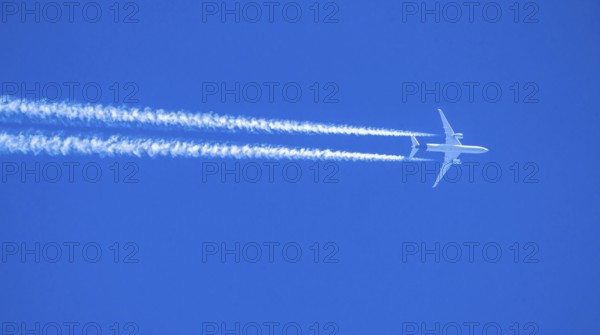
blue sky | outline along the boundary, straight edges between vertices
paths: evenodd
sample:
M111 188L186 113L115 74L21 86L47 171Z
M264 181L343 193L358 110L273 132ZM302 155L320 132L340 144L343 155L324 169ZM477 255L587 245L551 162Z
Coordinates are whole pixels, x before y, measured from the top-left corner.
M508 4L482 2L470 23L465 7L459 22L452 23L451 8L436 23L433 15L409 14L414 2L381 1L374 5L361 2L282 2L274 10L274 22L269 22L267 9L255 24L250 15L220 17L206 12L216 2L180 1L175 4L155 1L80 4L103 9L95 24L76 7L73 22L69 22L67 8L55 24L50 7L36 19L3 3L1 29L4 51L0 55L2 93L36 100L60 86L61 100L200 112L337 123L443 133L436 108L442 108L455 130L466 134L462 143L489 147L487 154L461 158L477 164L472 182L464 175L456 182L443 182L434 190L435 171L420 179L424 169L434 169L434 162L413 165L418 174L406 175L407 164L371 162L312 162L296 161L69 156L59 157L4 154L0 194L2 233L0 316L4 334L10 334L15 323L33 328L36 323L97 322L105 334L116 321L122 333L130 321L144 334L211 333L210 325L298 323L304 334L314 333L315 321L322 333L330 333L325 326L333 322L341 334L412 334L411 325L446 328L458 322L467 334L465 323L498 324L504 334L512 334L515 322L522 333L580 333L593 327L598 306L598 158L596 95L599 87L598 2L518 2L518 10ZM406 155L411 151L409 138L284 135L120 129L95 129L42 126L66 134L114 134L284 145ZM264 254L258 263L206 254L209 246L236 246L251 248L269 242L299 246L303 256L296 264L280 256L270 263ZM255 103L250 95L206 95L212 84L265 89ZM99 246L103 256L95 263L77 253L72 263L65 256L70 244ZM37 243L48 251L58 244L64 256L55 264L43 257L38 264L22 247L33 249ZM257 183L220 174L223 168L235 169L237 162L240 169L261 167L262 178ZM62 177L56 184L22 171L36 167L62 166ZM421 247L434 249L438 242L442 257L458 244L463 255L456 263L421 252ZM280 14L285 5L303 10L296 24ZM486 244L503 252L496 263L480 254ZM303 172L298 183L281 174L284 164ZM295 103L281 91L284 86L300 87L302 94ZM484 166L498 167L503 175L495 182L481 172ZM26 123L1 125L12 132L42 127ZM84 166L100 169L100 181L80 173ZM497 5L503 10L496 23L487 23ZM66 178L68 164L77 164L72 183ZM476 245L474 261L467 260L468 244ZM272 183L267 177L269 163L276 164ZM268 83L275 83L273 102L268 100ZM489 101L495 87L503 93L494 101ZM206 175L208 165L220 169L216 175ZM442 156L424 152L423 157L440 161ZM97 99L82 87L101 90ZM417 254L407 254L407 247L418 245ZM439 86L439 95L421 93ZM8 166L18 166L16 174L7 173ZM419 91L413 95L405 90L416 85ZM456 87L461 88L461 98L453 99ZM441 135L421 142L443 141Z

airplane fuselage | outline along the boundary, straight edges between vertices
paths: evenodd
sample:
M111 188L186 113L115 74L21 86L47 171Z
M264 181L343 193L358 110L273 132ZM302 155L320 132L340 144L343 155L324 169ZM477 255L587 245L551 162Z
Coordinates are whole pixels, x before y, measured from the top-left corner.
M446 144L432 144L428 143L425 151L436 152L442 152L446 153L453 152L458 153L479 154L487 152L488 150L487 148L479 146L460 145Z

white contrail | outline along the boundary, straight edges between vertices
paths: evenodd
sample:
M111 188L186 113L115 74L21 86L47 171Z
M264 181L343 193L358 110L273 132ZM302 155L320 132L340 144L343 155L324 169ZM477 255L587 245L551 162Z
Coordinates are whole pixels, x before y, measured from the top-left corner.
M130 124L166 127L179 127L187 129L223 129L233 131L245 131L273 133L335 134L346 135L396 136L433 136L432 134L400 130L317 123L301 121L266 119L237 116L218 115L213 113L207 113L195 114L183 112L169 112L161 109L155 110L150 109L122 108L98 105L86 105L74 103L54 103L31 101L23 99L15 99L4 95L0 100L0 115L11 116L23 116L42 119L52 119L57 118L70 121L97 122L109 125L125 125Z
M80 154L85 155L116 156L183 157L189 158L206 157L234 158L239 159L282 159L317 160L372 161L402 161L410 159L400 155L393 155L340 151L333 151L328 149L292 148L278 146L258 145L238 145L144 138L136 139L118 136L112 136L105 138L94 136L87 137L34 134L11 134L3 132L0 136L0 152L27 154L46 154L56 156L60 156Z

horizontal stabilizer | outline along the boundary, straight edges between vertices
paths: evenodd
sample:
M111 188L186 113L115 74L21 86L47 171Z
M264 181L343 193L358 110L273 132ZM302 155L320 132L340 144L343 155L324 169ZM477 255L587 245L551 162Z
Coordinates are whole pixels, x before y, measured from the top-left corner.
M412 144L411 148L412 148L411 152L409 156L409 159L413 159L416 153L418 152L420 144L419 143L415 136L411 136L411 140Z

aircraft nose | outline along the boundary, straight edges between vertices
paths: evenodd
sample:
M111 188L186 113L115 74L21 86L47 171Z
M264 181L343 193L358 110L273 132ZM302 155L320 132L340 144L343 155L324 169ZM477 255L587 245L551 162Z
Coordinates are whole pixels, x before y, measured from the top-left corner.
M488 152L489 150L490 149L484 148L483 147L484 152Z

